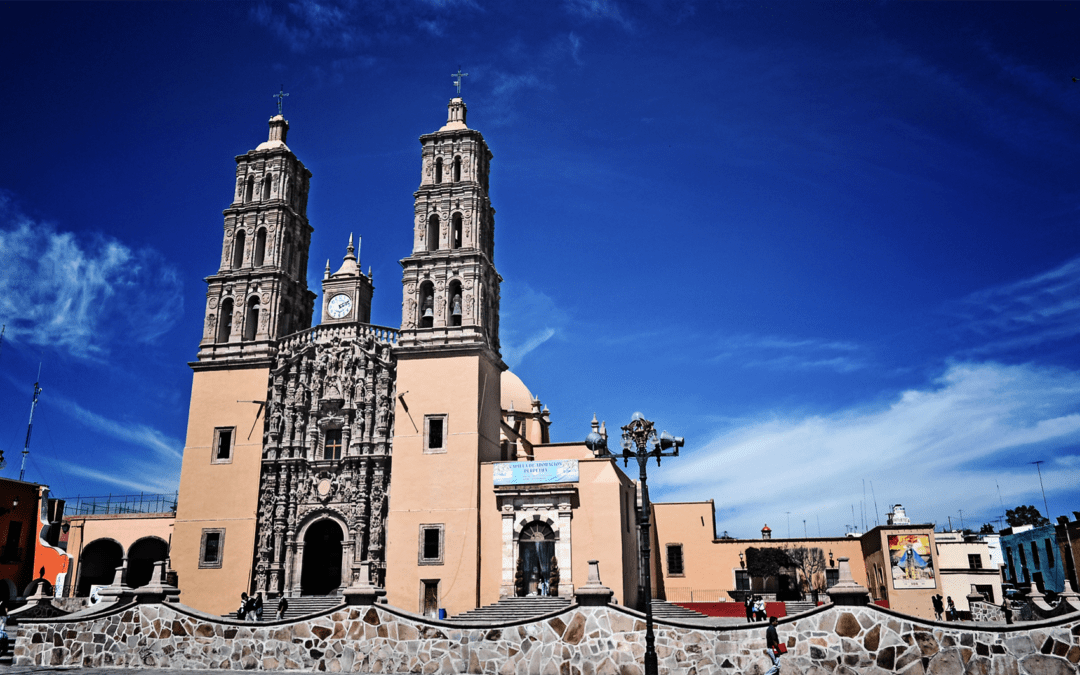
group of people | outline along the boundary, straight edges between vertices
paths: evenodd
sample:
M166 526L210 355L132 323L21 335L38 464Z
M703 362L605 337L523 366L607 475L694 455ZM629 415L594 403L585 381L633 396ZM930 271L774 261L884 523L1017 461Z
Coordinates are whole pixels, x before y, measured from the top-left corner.
M246 592L241 592L241 604L237 612L237 618L240 620L253 621L261 621L263 617L263 611L264 603L261 591L250 597ZM283 619L289 603L283 594L278 600L276 615L277 620Z
M944 613L945 620L952 621L959 621L959 614L954 602L950 595L944 603L942 596L939 594L932 597L932 601L936 620L941 621Z
M744 604L746 616L748 622L763 621L768 618L764 599L758 595L748 595L744 600Z

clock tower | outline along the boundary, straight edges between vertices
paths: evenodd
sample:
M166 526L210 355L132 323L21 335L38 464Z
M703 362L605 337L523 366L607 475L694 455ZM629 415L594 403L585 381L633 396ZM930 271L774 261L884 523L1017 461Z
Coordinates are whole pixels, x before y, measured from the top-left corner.
M341 323L370 323L370 315L373 286L370 271L366 276L361 270L358 258L355 254L352 235L350 236L346 255L340 268L331 275L329 261L326 266L322 283L323 291L323 307L321 324L325 325Z

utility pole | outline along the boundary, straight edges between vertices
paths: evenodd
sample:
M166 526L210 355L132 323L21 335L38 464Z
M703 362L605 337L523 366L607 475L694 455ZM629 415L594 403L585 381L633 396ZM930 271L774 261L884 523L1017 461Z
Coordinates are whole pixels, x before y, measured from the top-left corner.
M1038 460L1029 463L1036 465L1038 472L1042 494L1044 501L1045 515L1047 520L1051 520L1050 512L1049 511L1045 493L1045 489L1043 485L1043 481L1041 477L1041 464L1044 463L1044 460Z
M22 455L21 465L19 477L20 482L24 480L26 462L29 452L29 448L31 436L34 413L39 399L39 394L43 391L39 385L41 369L41 364L39 361L39 368L37 381L35 383L31 410L26 438Z

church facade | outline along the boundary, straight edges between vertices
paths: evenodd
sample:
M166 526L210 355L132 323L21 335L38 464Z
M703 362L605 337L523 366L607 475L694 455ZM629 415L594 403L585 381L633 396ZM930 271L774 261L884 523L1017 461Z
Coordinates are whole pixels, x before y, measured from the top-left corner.
M488 194L492 154L482 134L467 126L465 101L454 98L444 126L420 137L420 185L415 194L412 250L403 260L401 328L371 324L372 278L361 269L351 236L339 270L323 272L319 325L310 327L316 295L307 288L306 273L312 227L305 216L310 173L286 144L289 123L279 115L270 120L269 140L238 158L232 202L225 211L220 268L208 278L203 333L193 371L191 403L170 554L185 604L217 614L234 610L241 592L287 597L341 595L347 587L372 584L386 589L388 602L409 611L458 613L511 596L543 592L567 597L587 576L588 560L597 559L618 602L636 604L638 592L636 485L608 458L595 457L582 443L550 444L550 414L502 361L499 342L499 275L494 264L495 212Z

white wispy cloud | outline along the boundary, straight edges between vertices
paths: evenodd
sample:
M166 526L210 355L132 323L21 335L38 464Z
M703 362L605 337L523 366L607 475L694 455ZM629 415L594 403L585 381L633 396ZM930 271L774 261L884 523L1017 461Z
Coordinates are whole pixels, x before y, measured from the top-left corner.
M880 510L893 503L903 503L917 522L943 522L961 509L971 518L992 519L1001 509L996 487L999 483L1006 506L1032 502L1038 492L1038 481L1027 462L1044 458L1043 476L1052 509L1065 510L1080 494L1080 372L1033 367L1032 365L952 364L939 379L926 387L899 393L887 404L841 410L829 415L804 416L779 414L733 425L653 474L658 501L716 499L721 516L719 528L750 537L766 523L776 528L788 510L798 519L806 518L814 529L816 515L835 534L841 524L851 524L850 507L862 500L863 478L874 482ZM871 526L875 518L872 504L865 505Z
M733 361L744 367L774 370L828 370L845 373L863 369L868 366L863 348L853 343L840 341L772 336L741 335L737 336L722 336L715 341L714 346L717 351L712 361Z
M122 331L128 340L151 342L171 328L184 312L178 271L166 263L162 254L150 249L133 249L115 239L102 235L83 237L56 230L51 224L35 221L16 208L10 195L0 192L0 316L8 325L8 338L58 349L83 359L100 359L107 356L111 337Z
M1017 281L992 287L970 295L951 309L964 320L959 329L965 339L974 339L979 342L973 353L980 354L1027 348L1054 342L1073 341L1080 337L1080 257L1076 257L1051 270Z
M503 359L512 370L529 354L563 330L568 321L566 313L559 309L551 298L545 294L535 290L526 284L516 283L503 283L501 292L500 333Z
M152 451L163 461L179 462L182 456L183 444L181 440L172 438L148 425L136 422L120 422L88 410L74 401L61 396L54 395L58 408L69 414L80 423L105 435Z
M120 472L91 468L63 461L57 462L66 475L84 478L130 490L148 493L168 493L175 492L178 484L176 478L178 472L167 473L143 463L138 463L145 471L134 471L128 470Z
M564 0L564 7L569 13L586 19L610 21L629 31L633 31L633 25L624 13L619 3L614 0Z

